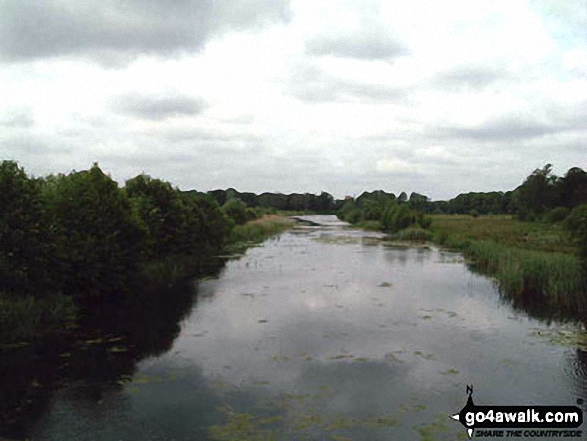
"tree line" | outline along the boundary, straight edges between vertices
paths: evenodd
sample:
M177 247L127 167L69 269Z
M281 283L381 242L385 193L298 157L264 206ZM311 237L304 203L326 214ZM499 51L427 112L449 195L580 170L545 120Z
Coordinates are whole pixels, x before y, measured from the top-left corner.
M0 293L14 297L31 295L37 297L56 293L71 296L78 301L124 295L132 278L145 262L173 256L188 256L196 265L221 250L234 223L208 195L182 192L167 182L144 175L128 180L122 188L96 164L89 170L39 178L29 177L19 165L12 161L2 161L0 168Z

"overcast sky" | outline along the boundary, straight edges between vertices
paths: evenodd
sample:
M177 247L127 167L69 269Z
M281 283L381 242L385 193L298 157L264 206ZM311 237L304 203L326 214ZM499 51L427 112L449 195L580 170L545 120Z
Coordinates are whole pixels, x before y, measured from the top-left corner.
M329 192L338 197L374 190L420 192L438 201L469 191L510 190L535 169L551 162L560 176L573 165L587 169L587 0L411 0L393 1L353 0L0 0L0 159L15 159L35 176L86 169L95 161L121 183L142 172L171 182L182 189L206 190L233 187L240 191Z

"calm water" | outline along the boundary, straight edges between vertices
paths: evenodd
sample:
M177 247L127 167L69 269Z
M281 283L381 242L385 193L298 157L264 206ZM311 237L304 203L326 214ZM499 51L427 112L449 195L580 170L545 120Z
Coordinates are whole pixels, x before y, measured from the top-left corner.
M22 383L22 387L11 386L13 400L28 403L13 418L8 435L63 440L238 440L256 439L329 440L455 439L465 437L464 427L448 418L466 403L465 385L473 384L476 404L547 404L574 405L579 397L587 397L587 355L579 348L582 335L575 325L548 324L531 318L502 301L490 279L470 271L459 254L427 247L407 248L386 245L377 234L333 227L300 227L247 252L244 257L228 262L218 277L182 288L190 299L166 314L160 305L133 324L133 332L96 330L98 338L52 345L50 350L28 351L5 362L25 371L3 381ZM169 302L183 294L169 292Z

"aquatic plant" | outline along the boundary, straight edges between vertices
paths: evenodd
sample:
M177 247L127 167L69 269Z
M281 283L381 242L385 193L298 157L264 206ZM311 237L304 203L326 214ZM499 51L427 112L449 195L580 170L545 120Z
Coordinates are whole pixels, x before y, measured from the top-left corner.
M269 215L256 220L250 221L243 225L237 225L232 231L229 237L226 249L229 253L235 253L242 252L252 245L257 244L271 237L279 234L294 226L294 221L285 217L274 215Z
M10 344L34 339L52 330L60 329L67 323L76 319L76 308L71 297L60 295L53 295L42 298L36 298L32 295L24 296L17 296L0 293L0 341L4 344Z

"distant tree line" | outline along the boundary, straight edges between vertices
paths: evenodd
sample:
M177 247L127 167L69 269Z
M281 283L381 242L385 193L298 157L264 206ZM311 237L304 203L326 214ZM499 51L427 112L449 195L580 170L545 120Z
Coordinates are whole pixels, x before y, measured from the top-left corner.
M358 224L373 229L380 229L387 232L394 233L409 227L418 226L426 229L430 224L430 219L423 216L428 198L417 193L412 193L409 198L404 191L397 197L392 193L387 193L381 190L371 192L364 192L357 199L349 198L344 201L338 213L339 218L354 224Z
M95 164L90 170L39 178L29 177L19 165L12 161L3 161L0 165L0 294L12 296L41 296L57 293L73 296L76 300L97 299L124 295L134 274L146 262L171 256L189 256L196 264L221 250L234 224L224 213L213 199L206 195L182 192L167 182L141 175L127 181L125 187L121 188Z
M543 168L537 169L518 187L512 191L502 192L476 192L463 193L448 201L435 201L426 203L426 212L437 214L469 214L473 212L480 214L515 214L522 220L538 220L555 221L560 220L574 208L587 202L587 173L580 168L576 167L571 168L563 177L558 177L552 174L552 164L547 164ZM550 211L557 209L551 216Z
M342 201L336 201L330 193L322 192L318 195L307 193L302 194L298 193L287 194L266 192L259 195L248 192L239 192L232 188L225 190L215 190L207 192L218 204L222 206L231 200L236 199L241 201L251 208L261 208L288 211L306 211L318 213L329 213L335 211L342 205Z

